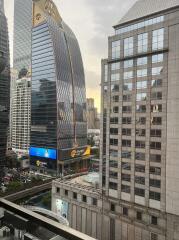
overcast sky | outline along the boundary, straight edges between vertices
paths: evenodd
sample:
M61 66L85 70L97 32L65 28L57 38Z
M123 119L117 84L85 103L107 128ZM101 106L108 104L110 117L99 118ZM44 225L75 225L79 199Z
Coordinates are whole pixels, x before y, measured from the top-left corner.
M108 36L113 35L114 31L112 26L116 24L119 20L125 13L133 4L137 0L54 0L64 21L70 26L76 35L79 42L83 58L86 78L87 93L87 97L95 98L96 105L99 110L100 104L100 90L101 68L101 59L107 57L107 48ZM10 38L10 49L12 54L13 24L13 4L14 0L5 0L5 7L6 15L8 18Z

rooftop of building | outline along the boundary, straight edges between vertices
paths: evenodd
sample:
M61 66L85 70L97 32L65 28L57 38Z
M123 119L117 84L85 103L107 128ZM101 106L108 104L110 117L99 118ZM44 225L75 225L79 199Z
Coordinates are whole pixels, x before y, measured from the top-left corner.
M73 175L69 177L67 177L62 179L54 180L54 182L70 186L70 187L75 188L82 189L91 192L100 193L99 182L99 173L95 172L91 172L93 173L77 174Z
M175 7L179 7L179 0L138 0L129 10L121 19L116 25L116 26L125 24L126 23L139 19L167 10Z
M73 179L71 179L71 183L79 184L87 186L94 186L94 184L99 184L99 174L95 172L94 173L90 173L86 175L80 176Z

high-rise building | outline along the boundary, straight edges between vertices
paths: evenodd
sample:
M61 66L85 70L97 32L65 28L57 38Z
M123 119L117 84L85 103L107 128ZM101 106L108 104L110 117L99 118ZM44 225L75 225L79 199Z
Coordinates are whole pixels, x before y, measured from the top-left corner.
M179 116L179 100L178 96L179 88L179 44L179 0L139 0L119 22L115 27L115 35L109 38L109 53L108 58L102 61L102 85L101 148L100 181L101 185L99 189L94 186L85 188L79 178L53 181L52 210L57 211L59 199L68 205L70 226L102 240L179 240L179 187L179 163L178 159L179 151L179 126L178 122Z
M75 172L86 167L86 155L89 155L89 149L87 145L86 101L85 82L83 64L79 47L76 37L67 25L63 21L53 1L38 0L40 1L33 1L33 17L32 40L32 94L31 139L30 146L31 164L35 169L48 170L56 173L57 169L63 174L74 171Z
M12 149L17 155L19 157L30 154L29 153L30 135L30 125L31 97L31 80L30 76L28 77L25 71L25 76L18 79L15 82L13 97L12 116Z
M14 39L13 68L13 72L16 76L16 78L13 77L11 84L11 95L10 126L10 138L11 146L15 152L21 155L24 153L26 153L29 148L29 137L30 127L29 120L31 117L31 101L29 101L30 97L31 87L30 79L31 73L31 39L32 17L32 0L14 0ZM16 96L19 91L21 92L21 96ZM24 117L20 120L16 121L20 116ZM24 113L22 111L24 107L27 107ZM26 80L23 80L25 76ZM21 84L23 86L21 89Z
M7 20L5 16L4 9L4 0L0 0L0 181L3 174L3 169L5 165L5 157L7 142L7 130L9 123L9 110L10 98L9 94L10 86L10 71L9 50L9 44L8 33Z
M177 186L179 183L178 173L179 169L178 157L179 131L178 119L179 115L179 100L178 96L179 86L178 82L179 72L178 68L179 60L178 34L179 24L178 16L179 10L179 0L173 0L168 1L158 0L139 0L119 22L115 27L115 35L109 38L109 53L108 58L102 62L103 71L102 84L102 102L103 118L102 120L104 128L102 129L104 144L102 147L102 160L105 165L105 170L103 177L103 183L105 187L105 194L111 203L117 207L121 207L126 220L130 222L133 217L136 223L141 222L150 226L144 231L144 227L138 228L131 224L121 221L120 225L122 232L128 232L127 240L136 233L135 239L164 239L167 231L167 239L176 239L166 230L170 221L170 228L174 230L174 224L178 224L179 208L178 202L179 198L179 191ZM120 202L116 205L115 200Z
M100 127L100 121L99 121L97 108L95 108L94 100L93 98L89 98L88 100L87 98L87 123L88 129L99 129Z
M17 70L19 72L22 68L26 68L28 70L32 69L31 68L31 38L32 18L32 1L26 0L14 0L14 36L13 61L13 68Z

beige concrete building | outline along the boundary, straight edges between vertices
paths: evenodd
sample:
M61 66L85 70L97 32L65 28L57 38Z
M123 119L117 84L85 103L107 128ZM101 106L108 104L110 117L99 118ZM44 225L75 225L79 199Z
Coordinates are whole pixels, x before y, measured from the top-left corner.
M96 107L95 109L95 103L93 98L89 98L88 100L87 98L87 119L88 129L99 129L100 127L100 120L98 116L98 112Z
M102 61L102 97L101 140L100 184L97 197L95 189L90 198L90 191L86 191L86 187L76 184L72 185L69 181L64 181L55 182L53 186L53 193L67 201L71 207L70 215L73 220L71 226L81 229L85 223L85 233L102 240L179 240L179 163L178 159L179 153L179 100L178 96L179 88L179 11L179 0L139 0L115 26L115 35L109 38L109 50L108 58ZM98 201L95 209L91 201L93 194ZM77 190L79 198L72 200L74 190ZM80 211L88 213L81 218ZM102 217L94 217L94 212ZM69 191L65 198L65 189ZM77 223L73 226L73 221ZM100 225L95 225L100 221ZM95 233L94 229L98 229Z
M102 215L101 213L103 205L102 196L98 183L99 181L99 175L94 173L95 174L83 175L76 175L69 177L67 177L62 180L57 180L53 181L52 194L52 211L60 214L67 218L69 224L72 228L77 229L81 232L85 233L90 236L92 236L96 239L102 239L102 228L101 230L102 222ZM97 179L95 182L95 177Z

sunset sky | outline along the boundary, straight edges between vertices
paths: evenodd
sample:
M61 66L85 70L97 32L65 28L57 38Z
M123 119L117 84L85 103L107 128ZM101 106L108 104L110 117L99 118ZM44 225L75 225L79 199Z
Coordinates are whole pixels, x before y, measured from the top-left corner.
M112 26L116 24L119 20L132 5L136 0L70 0L54 0L64 21L70 26L76 35L79 42L83 58L86 78L87 97L95 98L95 102L96 106L100 111L100 92L101 70L101 59L106 58L107 56L107 50L108 36L113 35L114 31ZM13 34L13 8L14 0L5 0L5 6L6 16L8 17L10 40L11 60L12 64Z

